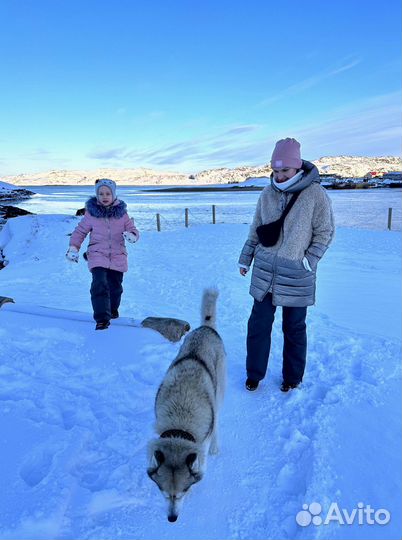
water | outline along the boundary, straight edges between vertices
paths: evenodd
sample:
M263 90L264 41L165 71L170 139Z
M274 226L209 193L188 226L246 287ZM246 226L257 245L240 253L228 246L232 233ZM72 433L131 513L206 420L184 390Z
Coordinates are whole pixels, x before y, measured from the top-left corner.
M212 205L216 205L216 223L251 223L257 201L260 191L223 191L219 190L204 192L176 192L150 191L151 187L127 186L118 186L118 196L127 203L129 215L134 217L140 230L156 230L156 213L161 215L161 225L163 230L176 228L184 226L184 209L189 208L189 224L212 223ZM402 189L392 189L349 190L327 191L332 201L337 226L383 230L387 228L388 208L392 208L392 230L402 230ZM87 199L94 194L92 186L37 186L29 188L36 192L35 196L28 200L21 202L15 205L34 213L75 214L76 210L83 207Z

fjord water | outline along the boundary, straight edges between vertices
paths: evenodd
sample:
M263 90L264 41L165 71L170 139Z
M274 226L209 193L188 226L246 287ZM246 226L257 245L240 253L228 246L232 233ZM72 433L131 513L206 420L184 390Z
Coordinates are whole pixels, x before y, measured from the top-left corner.
M261 191L250 191L242 190L224 191L218 187L214 191L196 192L189 190L178 192L165 191L159 186L118 186L118 197L127 203L129 215L134 217L138 226L144 230L154 230L156 226L156 213L161 215L161 227L165 230L184 226L184 209L189 208L189 225L212 223L212 205L216 206L216 223L250 223ZM384 189L348 190L328 190L333 206L337 226L355 227L365 229L386 230L388 221L388 209L392 207L392 230L402 230L402 189L382 188ZM30 188L37 194L29 199L16 205L31 212L43 214L75 214L76 210L83 207L87 199L94 194L92 186L35 186Z

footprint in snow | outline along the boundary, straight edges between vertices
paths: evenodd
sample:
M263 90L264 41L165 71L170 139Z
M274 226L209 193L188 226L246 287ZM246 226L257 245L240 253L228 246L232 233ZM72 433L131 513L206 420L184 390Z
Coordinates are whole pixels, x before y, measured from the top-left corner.
M25 483L30 487L34 487L40 483L43 479L47 477L52 467L55 453L57 448L53 446L46 448L36 448L25 461L19 471L20 476Z

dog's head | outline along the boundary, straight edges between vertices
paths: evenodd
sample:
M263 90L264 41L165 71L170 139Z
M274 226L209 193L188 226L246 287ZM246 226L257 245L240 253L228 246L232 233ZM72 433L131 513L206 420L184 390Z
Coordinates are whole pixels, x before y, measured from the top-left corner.
M203 455L196 443L179 438L171 438L167 439L156 439L150 442L148 447L149 459L149 465L147 472L149 476L157 485L168 503L168 520L172 522L176 521L185 496L193 484L197 483L202 479L203 473L202 469Z

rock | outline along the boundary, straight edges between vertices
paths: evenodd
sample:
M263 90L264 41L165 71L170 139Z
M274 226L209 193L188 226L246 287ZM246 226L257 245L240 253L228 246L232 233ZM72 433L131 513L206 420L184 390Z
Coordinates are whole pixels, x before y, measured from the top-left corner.
M36 193L29 190L22 188L18 188L16 185L0 181L0 200L13 200L17 201L29 198Z
M0 251L0 270L7 266L8 262L5 257L3 252L1 248ZM0 297L0 299L1 301L1 298L5 298L4 297ZM0 308L2 304L0 302Z
M0 308L3 304L8 303L15 303L13 299L12 298L0 296Z
M0 205L0 215L3 219L7 219L21 216L26 215L34 215L34 214L30 212L20 208L8 205Z
M148 317L142 321L141 325L144 327L153 329L161 334L169 340L173 342L177 342L190 330L190 326L188 322L181 320L173 318L153 317Z
M29 190L25 189L17 189L19 190L10 191L6 192L0 191L0 200L10 200L17 201L27 199L34 195L35 195L35 193Z

